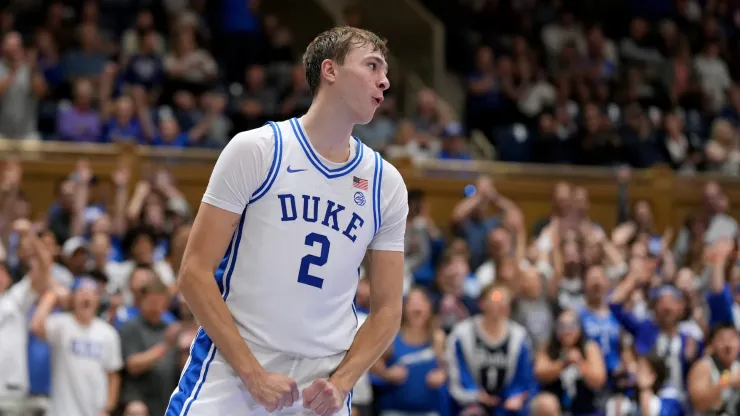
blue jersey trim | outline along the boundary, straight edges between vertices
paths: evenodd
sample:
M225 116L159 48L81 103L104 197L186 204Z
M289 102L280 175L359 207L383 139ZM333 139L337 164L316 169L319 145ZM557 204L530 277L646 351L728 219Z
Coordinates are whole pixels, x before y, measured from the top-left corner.
M290 122L296 137L307 158L312 165L328 179L338 178L348 174L358 166L362 159L364 151L364 145L355 137L353 137L357 144L357 150L354 158L344 165L338 168L331 169L323 164L319 157L315 153L307 139L297 119L293 118Z
M283 152L283 146L282 133L280 128L275 122L267 122L273 130L275 143L274 150L273 159L265 181L261 185L252 195L249 203L255 202L266 194L274 183L278 175L281 164Z
M381 213L381 191L383 167L383 160L379 153L375 152L375 163L372 195L373 205L374 231L375 235L379 230L382 222Z

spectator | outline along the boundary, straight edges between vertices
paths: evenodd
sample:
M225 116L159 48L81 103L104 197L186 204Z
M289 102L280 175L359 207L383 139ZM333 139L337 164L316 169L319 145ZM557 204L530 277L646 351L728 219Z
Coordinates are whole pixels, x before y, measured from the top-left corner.
M435 306L435 310L438 311L442 327L447 333L458 323L470 317L478 312L478 307L474 299L465 293L465 282L469 275L469 271L466 260L461 254L448 253L441 262L436 279L435 291L431 295Z
M715 42L708 42L705 47L703 53L696 57L694 63L697 73L699 82L703 90L709 99L710 107L713 111L720 111L725 104L726 100L726 94L731 85L731 80L729 72L725 62L719 57L719 45Z
M203 92L206 88L210 86L217 74L218 68L210 53L203 49L198 48L196 41L192 32L184 31L178 34L176 38L176 43L172 51L165 57L164 64L164 68L171 81L177 86L176 89L185 89L197 94Z
M72 105L67 108L60 109L58 113L57 126L60 139L65 141L82 142L98 142L101 138L102 129L100 115L92 108L93 92L93 85L88 79L80 79L75 83L74 94L74 101Z
M145 55L149 53L160 56L164 54L165 50L165 42L162 36L155 31L154 18L151 10L143 9L137 13L134 26L124 31L121 40L121 55L126 63L130 57L141 54ZM148 40L145 38L152 38Z
M51 415L83 414L98 414L102 412L113 412L118 402L120 383L119 372L123 366L121 358L120 338L114 328L95 316L99 303L98 284L90 278L81 278L76 281L72 296L72 312L49 315L58 300L61 293L47 292L42 300L31 321L31 329L35 335L48 341L51 346L53 356L52 365Z
M278 110L279 96L278 91L274 88L268 85L266 79L266 69L260 65L253 65L248 68L245 74L245 80L242 92L236 98L236 116L238 129L243 130L251 129L263 125L266 121L271 120Z
M719 171L732 175L736 175L740 174L740 137L730 122L719 118L712 126L712 133L709 141L706 146L705 151L710 170Z
M439 142L430 138L422 132L418 131L412 121L408 120L401 120L396 131L392 141L384 150L386 157L393 159L399 159L408 158L414 160L423 160L434 159L440 149Z
M79 27L79 36L80 48L69 51L65 54L62 63L67 80L73 82L80 78L95 78L102 74L108 57L102 51L100 35L96 26L92 24L85 24Z
M122 342L122 353L126 368L121 395L121 401L126 408L135 406L137 402L143 402L148 410L149 414L164 414L167 408L169 397L176 386L180 369L179 356L177 348L179 333L181 328L179 324L163 321L162 316L167 311L169 300L168 288L150 270L144 284L140 291L140 315L124 324L120 331Z
M29 391L29 381L27 363L27 318L31 308L38 294L44 293L51 282L50 275L51 257L41 241L35 236L30 222L26 219L19 219L14 224L14 230L20 234L23 244L27 246L33 259L28 275L19 283L11 287L12 281L6 265L0 266L0 335L4 341L0 349L1 354L0 364L4 370L0 377L0 412L14 414L22 411L25 398Z
M689 374L688 379L688 391L693 408L700 412L727 412L736 411L738 404L738 397L736 391L740 383L739 373L737 367L737 355L740 350L738 343L738 333L734 326L728 323L719 324L713 328L709 341L714 354L711 358L705 357L698 361Z
M37 71L36 55L25 50L20 34L16 32L10 32L3 37L2 61L0 63L0 136L7 138L30 140L36 140L40 138L37 127L37 112L38 100L46 93L46 84L42 74Z
M664 157L674 170L686 173L694 173L698 168L698 166L702 160L702 156L699 150L700 143L693 137L689 138L684 132L681 120L676 115L668 113L664 118Z
M417 287L410 290L404 303L404 317L400 331L393 343L376 364L372 370L388 384L380 390L377 400L382 414L411 413L441 413L443 404L441 387L446 383L447 375L441 364L443 362L445 335L435 324L431 300L424 289Z
M557 326L548 346L538 352L535 361L534 374L538 381L543 384L544 390L562 398L562 405L564 409L574 415L586 415L593 414L596 410L595 400L597 392L606 384L606 368L601 350L595 342L587 340L582 331L582 324L579 320L577 314L571 310L565 310L558 318Z
M443 130L441 135L442 139L442 149L439 155L439 158L445 160L473 160L466 148L466 141L463 135L462 127L457 123L449 123Z
M481 293L480 302L483 313L482 317L474 317L457 324L449 338L446 347L450 381L450 393L457 403L464 408L471 406L482 406L487 414L502 415L520 415L527 414L527 402L532 386L533 375L531 346L527 340L526 331L520 326L509 319L512 293L505 285L489 285Z
M477 182L475 193L467 197L458 204L453 211L451 220L458 233L464 238L471 252L470 266L473 270L480 266L485 260L485 253L486 237L489 231L499 225L499 219L487 214L488 208L492 203L507 211L515 209L515 205L496 191L489 177L480 177Z
M164 73L161 57L161 52L157 46L157 33L153 31L149 31L140 34L140 46L137 47L136 52L131 54L127 60L125 67L124 79L126 84L143 87L150 91L149 101L155 101L157 90L163 79Z
M297 64L293 69L291 75L291 84L281 93L281 105L278 113L284 118L297 117L305 113L310 105L313 98L310 93L303 66Z
M674 386L666 385L669 379L669 370L664 362L660 357L653 355L638 358L637 378L636 379L639 392L638 405L640 409L658 409L658 414L667 414L683 416L684 412L680 401L681 396Z

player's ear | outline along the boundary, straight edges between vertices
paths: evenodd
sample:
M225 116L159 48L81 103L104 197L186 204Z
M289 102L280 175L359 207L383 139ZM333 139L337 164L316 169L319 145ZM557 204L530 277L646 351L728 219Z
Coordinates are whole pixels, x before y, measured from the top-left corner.
M321 64L321 70L322 76L327 82L331 83L335 82L336 78L336 72L338 65L333 60L329 59L325 59Z

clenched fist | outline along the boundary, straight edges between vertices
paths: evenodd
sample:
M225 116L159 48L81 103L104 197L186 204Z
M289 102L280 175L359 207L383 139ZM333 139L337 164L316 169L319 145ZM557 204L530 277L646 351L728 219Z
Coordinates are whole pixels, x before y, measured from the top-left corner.
M303 404L304 408L309 409L321 416L331 416L338 412L345 404L344 402L346 394L342 392L330 382L324 379L317 379L308 387L303 390Z
M292 406L299 398L299 393L296 382L291 378L281 374L265 373L262 375L245 380L245 385L247 389L256 402L264 407L267 412L271 413L282 410L283 408Z

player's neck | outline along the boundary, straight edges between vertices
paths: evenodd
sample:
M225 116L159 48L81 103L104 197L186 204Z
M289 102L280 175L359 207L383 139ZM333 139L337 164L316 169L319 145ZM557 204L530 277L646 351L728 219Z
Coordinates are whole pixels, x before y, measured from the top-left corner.
M349 158L350 154L349 142L354 125L348 117L344 116L347 110L333 103L319 95L314 101L307 113L301 119L304 129L311 144L320 155L331 162L340 163L346 162Z

